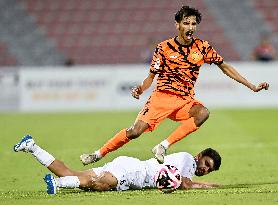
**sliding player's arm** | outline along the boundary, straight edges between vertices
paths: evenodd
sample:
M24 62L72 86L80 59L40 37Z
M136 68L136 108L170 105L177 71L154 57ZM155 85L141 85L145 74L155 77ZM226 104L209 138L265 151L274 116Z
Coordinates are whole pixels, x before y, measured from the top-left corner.
M156 75L150 72L148 76L145 78L141 84L141 85L136 86L133 88L132 89L131 93L134 98L139 99L139 96L146 90L151 86L155 76Z
M220 185L212 183L206 182L200 182L192 181L188 178L184 177L182 177L182 182L180 188L181 189L202 189L215 188L220 187Z
M256 86L251 83L241 75L230 65L224 62L221 64L217 66L222 70L222 72L231 78L244 85L255 92L258 92L262 90L263 89L268 90L269 86L269 84L265 82L260 83L258 86Z

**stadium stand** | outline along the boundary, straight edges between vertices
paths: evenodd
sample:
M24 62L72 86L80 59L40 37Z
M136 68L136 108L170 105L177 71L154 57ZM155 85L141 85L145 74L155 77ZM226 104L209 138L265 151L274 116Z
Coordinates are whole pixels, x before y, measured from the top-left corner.
M278 33L278 15L277 11L278 7L278 1L272 0L258 1L260 0L253 0L253 2L258 12L260 12L264 19L271 28L270 31L270 33L274 32L273 33L276 38L273 38L273 42L278 49L278 37L277 39Z
M261 12L264 18L271 26L274 32L275 31L278 35L278 15L277 11L278 7L278 1L268 0L261 1L259 0L254 0L255 5L258 10L259 11Z
M13 57L13 64L29 66L36 65L63 65L69 58L76 64L102 64L125 63L142 63L141 51L148 48L150 38L157 42L166 39L176 34L174 23L174 13L184 2L177 0L142 0L138 1L124 0L54 0L1 0L0 5L0 25L3 30L0 34L0 42L4 42L5 46ZM249 55L262 31L274 31L278 33L276 8L278 3L274 0L261 1L257 0L244 1L238 0L231 1L227 0L194 0L189 4L200 9L204 17L197 34L202 38L208 40L223 56L227 60L249 60ZM264 20L268 21L270 25L265 24Z
M269 31L270 29L265 23L264 21L256 11L251 1L233 0L234 1L212 0L205 0L209 8L214 14L219 23L223 27L225 34L233 43L234 48L238 51L241 60L245 60L246 61L250 60L251 53L258 42L260 40L261 32Z
M54 40L59 50L65 54L68 58L72 58L78 64L141 63L140 53L147 45L148 39L152 38L158 41L168 38L175 35L174 20L174 13L180 5L180 1L155 0L151 1L147 0L137 1L119 0L115 1L111 0L104 0L100 1L96 0L88 1L62 0L54 1L46 0L42 1L34 0L22 0L29 14L35 17L37 24L45 29L49 38ZM234 60L238 60L238 56L228 39L224 35L223 31L206 8L202 0L193 1L193 5L202 10L204 14L204 21L200 27L200 36L209 40L215 45L224 50L223 55L229 59Z
M46 38L41 30L35 23L34 18L26 13L24 7L16 0L0 0L0 24L1 28L0 37L0 41L4 42L9 51L17 60L17 65L25 65L29 66L36 65L53 65L58 64L64 61L64 57L60 53L56 51L55 45L50 40Z
M5 43L4 42L0 42L0 65L3 66L12 66L17 65L17 62L16 57L9 52L7 47Z
M278 1L276 0L267 0L263 1L257 0L253 0L252 2L257 11L256 13L259 13L262 17L266 23L266 26L269 26L268 34L273 34L272 38L272 42L276 49L278 48L278 15L277 11L278 7Z

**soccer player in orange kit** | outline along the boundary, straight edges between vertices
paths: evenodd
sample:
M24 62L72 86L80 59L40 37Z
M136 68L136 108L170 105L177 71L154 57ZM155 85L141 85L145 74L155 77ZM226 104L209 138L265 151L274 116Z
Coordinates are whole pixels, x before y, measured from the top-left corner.
M180 123L180 126L166 139L151 149L159 163L163 163L166 150L172 145L198 129L209 117L209 111L201 102L195 99L194 86L200 72L200 68L204 63L211 64L216 64L222 71L226 75L255 92L268 89L269 84L265 82L261 83L257 86L252 84L237 72L231 65L227 64L208 42L193 36L198 24L201 22L201 13L196 9L184 5L175 15L175 25L179 35L158 44L155 51L148 76L143 80L142 84L132 89L132 96L138 99L143 92L150 87L157 74L157 83L155 89L143 108L138 115L133 125L127 129L123 129L119 132L102 147L94 153L81 155L80 159L84 165L96 162L106 155L106 154L115 150L132 140L140 136L143 132L152 131L157 127L160 122L167 118Z

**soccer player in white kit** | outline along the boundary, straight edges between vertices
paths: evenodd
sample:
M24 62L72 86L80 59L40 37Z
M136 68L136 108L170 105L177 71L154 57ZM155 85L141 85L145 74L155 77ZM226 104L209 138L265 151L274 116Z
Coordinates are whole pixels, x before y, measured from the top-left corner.
M14 151L17 152L21 151L26 152L30 152L40 163L48 168L51 172L57 176L56 178L50 174L47 174L44 179L47 185L47 194L56 194L59 188L78 188L89 191L131 190L138 189L155 188L155 175L163 165L158 163L156 159L154 158L144 161L132 157L122 156L116 158L103 166L84 171L75 171L70 169L61 161L54 158L55 157L36 144L34 140L30 135L26 135L21 141L14 146ZM214 171L218 170L221 164L221 158L217 151L210 148L207 148L194 157L190 154L186 152L182 152L166 155L164 164L174 165L180 171L182 178L180 189L201 188L211 188L219 186L211 183L199 182L193 182L192 179L193 175L202 176Z

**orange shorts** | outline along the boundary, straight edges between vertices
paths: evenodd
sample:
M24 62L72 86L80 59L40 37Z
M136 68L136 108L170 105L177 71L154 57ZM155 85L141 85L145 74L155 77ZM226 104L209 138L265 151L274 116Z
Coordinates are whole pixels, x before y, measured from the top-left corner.
M159 91L154 91L146 103L143 108L139 113L136 119L136 121L140 120L146 122L149 126L146 132L155 130L161 121L167 118L178 122L183 121L189 119L189 112L190 108L197 104L203 105L202 103L190 97L183 97L165 92Z

